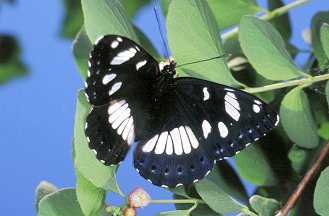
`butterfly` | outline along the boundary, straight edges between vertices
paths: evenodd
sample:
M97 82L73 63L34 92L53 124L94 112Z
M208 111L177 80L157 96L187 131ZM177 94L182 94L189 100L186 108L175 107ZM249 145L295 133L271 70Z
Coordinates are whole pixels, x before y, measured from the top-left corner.
M191 184L205 177L215 165L216 161L233 156L243 149L249 144L263 136L278 124L280 118L273 109L259 98L238 89L208 81L189 77L176 78L175 61L159 63L137 43L123 36L115 35L106 35L97 39L90 54L88 65L88 72L85 84L85 94L92 108L86 119L85 133L90 149L94 151L97 159L106 165L114 165L122 162L131 146L134 142L138 141L134 154L134 166L140 175L155 185L170 188L178 186Z

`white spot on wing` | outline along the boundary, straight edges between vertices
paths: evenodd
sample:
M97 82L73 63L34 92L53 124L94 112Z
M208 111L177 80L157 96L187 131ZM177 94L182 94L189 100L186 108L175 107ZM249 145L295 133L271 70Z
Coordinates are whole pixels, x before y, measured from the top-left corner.
M110 105L108 109L108 114L111 114L119 108L124 104L127 102L125 100L121 100L119 101L118 101Z
M120 126L117 131L118 134L121 135L129 120L128 118L126 119L125 120Z
M176 155L181 155L183 152L181 141L180 133L178 128L174 128L170 133L174 146L174 150Z
M117 39L120 43L121 42L123 41L121 37L117 37Z
M147 63L147 60L143 60L145 61L138 62L136 65L136 70L138 70Z
M145 152L151 152L153 149L158 139L158 136L160 135L155 135L154 137L147 142L146 143L142 148L142 151Z
M198 148L199 144L199 143L195 135L191 129L190 127L186 126L185 127L185 128L189 138L191 144L194 149Z
M126 108L128 109L125 109L123 113L118 116L118 117L112 124L112 128L114 129L118 128L121 123L130 116L130 110L131 112L130 108Z
M254 104L255 103L259 105L263 104L258 100L254 100Z
M207 87L204 87L203 90L204 96L203 101L204 101L208 100L210 96L208 91Z
M173 153L173 144L171 136L169 135L167 139L166 150L166 154L168 155L172 155Z
M211 131L211 127L210 123L206 120L205 119L202 123L202 127L204 138L207 138L209 134Z
M103 85L106 85L113 80L116 76L116 74L108 74L104 76L102 80Z
M260 111L260 109L259 105L255 104L253 104L253 110L255 113L259 113Z
M118 82L114 84L109 92L109 94L110 96L116 92L118 90L119 90L122 84L122 82Z
M184 127L182 126L180 126L179 129L181 135L181 139L183 148L185 154L189 154L191 151L191 145Z
M118 47L119 43L119 42L115 40L115 41L112 42L110 46L111 46L112 49L114 49Z
M238 110L240 110L240 106L236 98L235 94L231 92L227 92L226 96L224 97L225 101L226 101L236 108Z
M155 148L155 154L162 154L164 152L166 145L168 134L167 130L166 132L162 132L160 135Z
M136 49L132 48L131 47L130 49L123 51L117 54L117 56L113 58L113 60L109 63L112 65L119 65L127 61L134 56L135 56L136 52L137 52Z
M218 127L220 134L221 137L224 138L228 135L228 130L226 126L223 122L219 122L218 125Z
M275 126L277 126L279 122L280 118L278 114L277 116L277 120L275 124Z
M112 124L114 121L115 120L128 108L128 104L126 102L124 105L117 109L114 113L110 114L109 118L109 122Z
M239 111L234 108L231 104L226 101L225 102L225 110L227 113L228 114L236 121L238 121L240 116L240 115Z

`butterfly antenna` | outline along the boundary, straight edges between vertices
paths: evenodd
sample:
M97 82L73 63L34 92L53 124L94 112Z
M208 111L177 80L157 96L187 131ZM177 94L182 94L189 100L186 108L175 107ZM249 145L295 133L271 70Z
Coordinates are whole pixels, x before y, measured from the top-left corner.
M176 66L176 68L179 67L192 64L203 62L208 61L215 59L223 58L225 57L229 57L232 55L230 54L226 54L222 55L215 57L210 58L197 61L186 63Z
M165 35L163 31L162 25L161 24L159 12L157 6L154 6L154 10L156 18L158 25L159 30L162 40L165 50L166 54L166 57L171 60L171 55L170 53L168 44L166 39L164 35Z

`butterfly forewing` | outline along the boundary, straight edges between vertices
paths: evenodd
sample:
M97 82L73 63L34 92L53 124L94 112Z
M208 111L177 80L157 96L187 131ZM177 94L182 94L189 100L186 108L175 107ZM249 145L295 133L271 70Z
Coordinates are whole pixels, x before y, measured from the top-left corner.
M134 163L135 167L143 177L150 180L154 184L162 186L174 187L180 184L190 184L197 180L201 179L212 169L215 162L224 158L233 156L244 148L248 144L269 132L278 123L278 116L268 105L259 99L243 91L225 86L202 80L191 78L179 78L175 80L172 88L164 98L157 121L159 125L155 130L155 135L141 141L135 152L135 158Z

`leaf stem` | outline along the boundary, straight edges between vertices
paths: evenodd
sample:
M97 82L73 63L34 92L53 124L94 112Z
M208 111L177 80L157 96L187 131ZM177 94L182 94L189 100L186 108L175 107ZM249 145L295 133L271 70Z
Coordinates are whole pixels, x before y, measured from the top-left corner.
M198 199L174 199L172 200L151 200L150 204L166 204L170 203L171 205L171 203L176 204L190 204L188 203L195 204L206 204L206 202L202 200Z
M284 88L299 85L309 85L313 83L322 81L327 80L329 80L329 74L323 74L325 75L313 76L315 77L310 77L284 82L268 85L260 87L250 88L245 88L244 91L245 91L252 94L255 93L263 92L272 90Z
M276 9L265 14L260 16L259 18L265 20L270 20L274 18L282 15L286 13L290 10L301 5L306 3L310 1L311 0L296 0L296 1ZM221 37L224 41L225 40L229 39L237 35L239 29L240 28L236 27L231 30L221 35Z
M297 187L295 191L290 197L287 202L282 209L276 216L286 216L290 210L294 205L295 204L305 188L315 173L318 169L321 164L321 163L328 153L329 151L329 142L328 142L322 151L318 158L304 177Z

